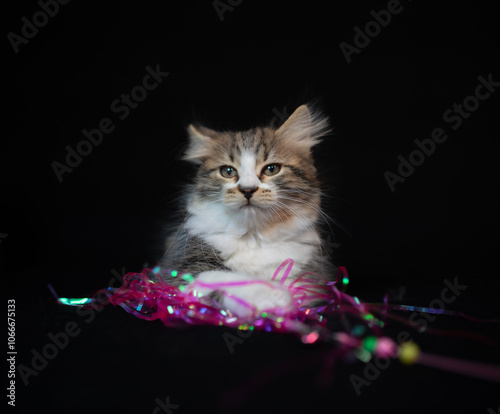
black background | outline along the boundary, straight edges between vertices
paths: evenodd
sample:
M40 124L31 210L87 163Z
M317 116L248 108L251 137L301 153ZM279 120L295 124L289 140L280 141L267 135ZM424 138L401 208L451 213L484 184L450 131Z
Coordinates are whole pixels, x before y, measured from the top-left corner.
M426 306L442 292L444 280L456 278L468 288L449 308L485 318L499 317L497 165L499 92L492 93L455 131L443 119L443 113L474 93L480 75L500 81L498 24L490 5L464 1L442 3L401 1L402 11L348 63L340 48L341 41L353 44L355 29L374 19L369 12L387 8L387 2L356 2L328 5L324 2L262 2L246 0L224 12L222 21L212 2L69 2L16 53L5 35L4 46L10 71L4 79L6 115L0 147L1 194L0 203L0 268L8 297L17 300L18 364L31 365L32 349L41 350L48 341L47 334L61 331L68 321L76 321L83 331L26 386L17 378L17 411L48 408L54 413L90 409L94 412L153 412L156 397L180 406L173 412L413 412L486 412L499 406L498 384L421 367L402 367L395 361L357 398L348 376L363 374L362 362L340 363L331 371L333 383L320 385L317 380L327 345L304 346L294 337L256 332L230 353L221 335L230 329L203 327L172 329L137 319L119 309L105 309L89 324L71 309L59 307L46 286L50 283L60 296L85 297L108 285L115 271L137 272L161 258L166 227L181 189L193 168L178 160L186 141L185 126L196 119L213 128L247 128L270 121L285 109L289 115L300 104L317 100L335 130L316 150L318 166L329 196L324 208L333 219L335 264L346 266L352 278L348 293L367 301L379 301L388 292L395 303ZM413 332L414 338L428 351L499 364L498 349L480 342ZM383 175L387 171L397 173L399 155L405 157L438 126L448 132L448 138L392 193ZM115 129L59 183L51 163L65 161L67 145L75 149L83 138L82 129L95 129L103 118L111 118ZM141 83L149 66L170 74L122 121L110 108L111 102ZM3 32L21 34L23 15L30 21L41 6L26 0L3 14L8 18ZM497 325L469 323L457 317L442 317L434 326L498 336ZM396 334L402 327L392 326L387 331Z

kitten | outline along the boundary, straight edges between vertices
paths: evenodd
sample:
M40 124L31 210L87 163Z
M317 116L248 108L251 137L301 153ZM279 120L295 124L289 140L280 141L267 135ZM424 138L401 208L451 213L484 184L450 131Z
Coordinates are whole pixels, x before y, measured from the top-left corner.
M253 310L240 304L232 295L243 299L258 311L270 308L289 309L292 302L286 286L304 272L313 272L330 279L334 276L334 268L325 249L320 220L325 217L320 208L320 189L311 149L328 131L327 119L315 113L307 105L301 105L280 128L266 127L240 132L217 132L201 126L188 126L189 143L183 159L196 164L198 168L194 183L187 189L184 220L167 240L167 250L160 264L161 269L175 269L192 274L197 281L208 283L245 281L259 279L270 282L275 271L288 257L295 261L284 288L278 282L250 284L220 288L226 294L219 296L223 306L238 316L249 315ZM184 283L181 278L168 278L169 283ZM213 294L208 288L197 288L198 293ZM191 283L186 290L194 290Z

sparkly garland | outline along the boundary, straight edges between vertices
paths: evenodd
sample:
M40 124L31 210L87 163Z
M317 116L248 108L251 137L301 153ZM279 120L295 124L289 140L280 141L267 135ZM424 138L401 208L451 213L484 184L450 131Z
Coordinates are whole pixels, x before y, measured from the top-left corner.
M387 358L398 358L404 364L419 363L484 379L500 382L500 367L496 366L425 353L413 342L405 342L400 345L382 333L388 316L399 319L388 312L393 310L416 311L425 313L457 315L475 320L460 312L404 305L389 305L386 296L382 304L364 304L357 298L344 293L350 281L345 267L339 267L336 281L325 281L310 273L303 274L288 286L293 303L292 310L285 312L279 309L269 309L258 311L240 298L230 297L252 310L252 317L240 317L223 308L213 299L198 292L195 287L209 288L213 290L226 286L238 286L259 283L271 284L262 280L251 280L243 282L201 283L188 273L182 273L176 270L165 271L157 266L152 269L146 268L140 273L127 273L121 287L101 290L92 298L71 299L58 297L51 288L59 303L64 305L90 307L101 307L109 303L122 308L139 318L151 321L159 319L167 326L203 324L229 327L245 331L257 329L271 332L292 333L298 335L303 343L310 344L320 341L331 342L342 348L342 355L350 354L366 363L374 357ZM348 315L358 321L354 329L334 332L327 327L328 320L344 320ZM284 268L280 284L284 284L294 264L293 259L288 259L274 272L273 282ZM192 285L187 293L185 285L172 286L165 278L180 278ZM313 306L319 300L323 302L322 306Z

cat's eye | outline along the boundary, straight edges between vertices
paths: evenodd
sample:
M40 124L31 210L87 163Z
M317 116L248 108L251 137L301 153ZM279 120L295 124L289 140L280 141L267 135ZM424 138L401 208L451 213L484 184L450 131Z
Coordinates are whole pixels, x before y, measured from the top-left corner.
M281 168L279 165L275 164L271 164L264 167L262 173L268 176L272 176L277 174L281 169Z
M228 166L224 166L220 168L220 172L223 177L228 178L233 178L238 176L238 174L237 170L232 167Z

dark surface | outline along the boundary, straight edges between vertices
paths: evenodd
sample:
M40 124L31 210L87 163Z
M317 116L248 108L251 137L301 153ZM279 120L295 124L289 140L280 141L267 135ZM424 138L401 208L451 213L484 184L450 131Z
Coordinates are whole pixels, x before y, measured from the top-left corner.
M109 284L115 273L140 271L144 264L154 265L161 256L166 227L180 189L192 170L178 159L186 139L184 127L195 118L214 127L248 127L268 120L309 100L318 98L336 131L317 149L318 164L330 198L324 206L337 223L332 241L336 264L346 266L352 278L348 293L377 303L389 292L394 303L427 306L442 294L445 279L457 279L468 288L447 308L483 318L500 318L498 264L498 119L500 90L492 94L454 131L442 114L474 93L480 75L500 81L497 15L485 5L464 1L441 4L403 1L403 10L348 64L339 46L342 41L353 44L354 30L372 20L370 10L386 9L387 2L363 2L326 8L326 3L242 2L220 19L211 2L173 2L167 6L114 1L105 3L69 2L16 53L6 37L4 41L11 73L5 75L7 112L0 147L0 242L0 268L8 297L16 300L17 363L30 366L33 350L41 351L50 341L47 335L61 332L73 320L82 331L26 385L17 375L17 412L151 412L169 397L175 413L224 412L379 412L482 413L497 412L500 402L499 384L419 366L404 367L394 360L358 397L349 379L352 374L363 376L364 364L359 361L338 362L333 368L325 365L330 348L326 344L305 345L292 336L255 332L231 353L224 341L225 328L199 327L175 329L136 318L119 309L107 308L89 322L90 316L79 316L73 308L58 307L46 285L50 283L60 296L84 297ZM460 337L424 334L399 324L389 324L386 332L394 337L404 329L428 352L499 364L499 346ZM116 128L59 183L50 163L65 160L67 144L74 149L83 138L81 130L94 128L108 116ZM408 159L417 139L426 139L440 126L449 137L392 193L383 172L397 172L399 154ZM141 83L149 64L171 74L122 120L110 108L111 102ZM499 324L476 323L448 315L428 327L474 333L499 340ZM23 15L29 20L41 7L31 0L10 8L5 31L20 34Z

